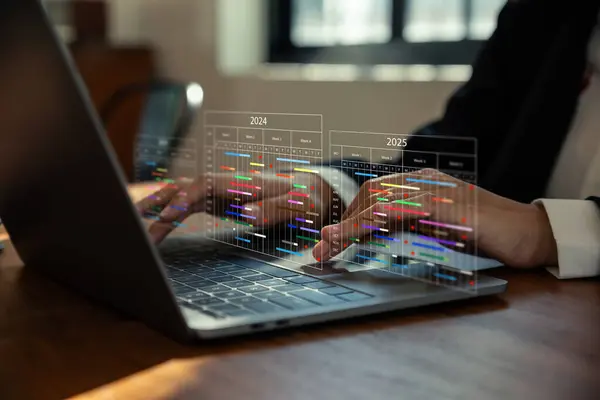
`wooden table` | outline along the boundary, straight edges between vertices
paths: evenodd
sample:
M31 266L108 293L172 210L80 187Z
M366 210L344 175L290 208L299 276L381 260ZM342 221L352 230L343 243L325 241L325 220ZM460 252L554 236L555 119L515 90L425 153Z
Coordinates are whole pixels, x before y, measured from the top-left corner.
M544 271L523 272L499 269L493 274L510 281L508 293L499 297L484 298L270 334L202 343L194 347L179 345L138 323L86 300L22 267L13 249L9 245L0 259L0 399L59 399L71 397L79 399L194 399L333 399L356 400L387 399L597 399L600 392L600 282L596 280L559 281Z

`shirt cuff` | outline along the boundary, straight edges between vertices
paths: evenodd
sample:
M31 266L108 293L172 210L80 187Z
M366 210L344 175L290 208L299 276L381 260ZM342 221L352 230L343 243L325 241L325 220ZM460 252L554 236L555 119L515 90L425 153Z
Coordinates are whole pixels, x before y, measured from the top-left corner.
M354 199L359 192L360 188L356 181L338 169L330 167L318 167L319 173L324 182L333 188L337 185L338 195L346 208Z
M558 260L558 267L548 267L548 271L560 279L584 278L600 275L600 211L594 202L581 200L545 199L538 199L532 203L542 205L546 212L557 244Z

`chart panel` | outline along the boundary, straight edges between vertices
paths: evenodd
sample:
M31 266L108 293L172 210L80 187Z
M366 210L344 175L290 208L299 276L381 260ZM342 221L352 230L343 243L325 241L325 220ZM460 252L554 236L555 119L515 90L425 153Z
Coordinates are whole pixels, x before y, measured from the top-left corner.
M206 226L209 238L248 250L292 261L299 259L319 241L324 218L320 206L322 200L319 194L320 169L323 159L322 119L321 115L275 114L215 111L205 113L205 146L206 168L210 173L206 190L208 195L207 212L214 217Z
M340 207L333 211L333 224L342 223L335 233L336 237L331 246L332 254L340 254L335 258L351 262L363 268L377 268L412 278L467 291L476 291L477 243L477 175L476 140L468 138L410 137L401 134L330 131L331 158L339 162L340 174L334 184L334 202L340 204L339 193L349 190L343 184L350 176L363 187L357 199L365 211L360 214L343 215Z
M197 141L193 138L164 138L157 135L139 135L135 156L135 182L155 182L154 192L166 187L175 187L176 182L184 179L191 180L198 178ZM178 221L171 223L177 234L192 233L200 232L200 226L196 223ZM146 211L144 218L151 221L159 221L163 208L158 205ZM184 190L177 195L182 196L186 194ZM172 206L177 209L182 206Z

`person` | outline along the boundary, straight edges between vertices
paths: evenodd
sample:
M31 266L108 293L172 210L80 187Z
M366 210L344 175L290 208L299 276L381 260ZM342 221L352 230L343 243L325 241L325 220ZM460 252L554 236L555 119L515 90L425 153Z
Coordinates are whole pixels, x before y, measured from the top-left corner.
M474 217L476 237L468 237L486 254L509 266L525 268L546 267L559 278L592 277L600 274L600 199L593 194L600 195L600 141L596 132L600 130L600 114L593 108L600 104L600 31L597 27L600 1L579 2L565 7L565 3L539 0L509 0L500 13L496 30L483 48L474 64L471 78L449 100L444 114L439 120L415 132L415 136L447 136L474 137L478 139L479 179L477 188L478 204ZM325 261L336 255L332 250L333 233L342 234L341 241L367 234L356 221L383 204L367 192L375 184L385 182L400 185L408 178L405 174L393 174L359 184L347 176L343 196L345 207L341 223L322 228L321 240L313 249L315 259ZM204 210L207 175L202 175L193 181L183 181L163 189L138 203L140 212L158 206L163 209L162 222L180 220L190 214ZM264 175L260 196L251 207L256 213L258 224L283 222L284 213L266 214L285 202L289 184L274 175ZM411 201L418 202L436 220L453 224L456 212L433 203L433 197L425 192ZM319 207L325 215L328 211L327 200L331 194L330 182L335 166L320 168ZM437 171L423 170L419 174L460 187L466 183ZM154 241L161 241L173 228L159 221L149 228ZM388 215L391 228L405 229L406 214L399 212ZM216 188L225 188L230 174L212 174ZM469 207L468 198L457 198L451 207ZM404 197L401 192L390 190L388 195L395 199ZM176 207L179 202L189 204L189 208Z

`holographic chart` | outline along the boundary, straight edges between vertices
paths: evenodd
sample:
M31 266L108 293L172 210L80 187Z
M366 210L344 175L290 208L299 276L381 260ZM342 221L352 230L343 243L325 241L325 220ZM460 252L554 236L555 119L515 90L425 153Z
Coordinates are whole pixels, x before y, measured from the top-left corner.
M206 111L205 116L205 154L207 172L211 172L207 189L207 213L214 217L206 227L208 238L240 248L304 264L300 259L320 240L320 230L323 225L323 216L318 206L319 168L323 160L322 115ZM280 222L272 225L270 220L257 221L260 215L273 217Z
M344 216L351 221L341 226L350 231L333 233L339 239L332 242L332 254L341 253L335 258L352 263L363 269L381 269L410 278L471 292L477 290L476 228L477 224L477 175L476 140L471 138L413 137L406 135L382 133L330 131L330 157L341 163L340 175L333 184L335 204L340 202L339 194L347 190L341 175L354 177L363 187L358 199L361 204L373 204L365 213ZM343 218L341 207L333 210L333 223L339 223ZM429 168L442 172L422 171Z
M197 141L193 138L164 138L157 135L139 135L135 156L135 182L153 182L157 184L152 191L157 191L166 186L173 185L182 178L195 179L198 175ZM173 227L177 229L177 233L194 233L199 231L200 227L195 224L191 224L184 222L172 222ZM158 221L162 208L158 206L144 214L145 219ZM184 195L185 191L178 194Z

